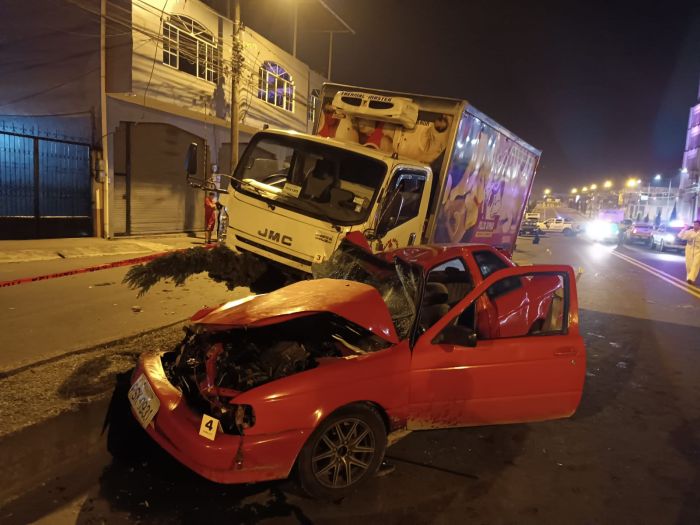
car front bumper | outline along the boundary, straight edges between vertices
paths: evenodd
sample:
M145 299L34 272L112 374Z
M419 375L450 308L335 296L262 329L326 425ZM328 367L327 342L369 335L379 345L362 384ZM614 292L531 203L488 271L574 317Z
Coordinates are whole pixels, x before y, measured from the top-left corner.
M132 385L141 375L145 375L160 402L160 407L152 422L144 429L159 445L180 462L203 477L215 482L232 484L287 478L299 452L311 430L292 430L275 434L236 436L217 432L214 442L198 434L203 416L190 409L179 390L168 381L162 366L161 357L164 352L147 352L142 355L132 377Z

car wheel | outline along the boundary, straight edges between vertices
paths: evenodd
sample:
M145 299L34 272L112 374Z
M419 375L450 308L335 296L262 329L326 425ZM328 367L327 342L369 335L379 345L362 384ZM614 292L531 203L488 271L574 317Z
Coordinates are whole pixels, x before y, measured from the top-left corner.
M654 246L653 242L653 238L651 236L646 242L647 247L652 248L652 250Z
M660 252L664 252L665 248L664 244L664 240L662 239L659 243L658 247L658 251Z
M338 500L354 490L358 486L374 475L383 459L387 441L385 425L379 413L368 405L352 405L339 410L324 420L312 434L302 449L297 460L297 470L300 484L303 490L311 496L328 500Z
M573 235L573 231L569 228L565 228L563 231L563 234L568 237L572 236Z

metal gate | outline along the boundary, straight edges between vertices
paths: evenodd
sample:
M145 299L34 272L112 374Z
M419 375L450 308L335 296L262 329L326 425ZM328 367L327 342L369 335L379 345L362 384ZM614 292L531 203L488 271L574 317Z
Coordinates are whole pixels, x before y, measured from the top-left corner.
M93 235L91 192L90 148L88 144L28 135L0 130L0 239L12 239L87 236Z

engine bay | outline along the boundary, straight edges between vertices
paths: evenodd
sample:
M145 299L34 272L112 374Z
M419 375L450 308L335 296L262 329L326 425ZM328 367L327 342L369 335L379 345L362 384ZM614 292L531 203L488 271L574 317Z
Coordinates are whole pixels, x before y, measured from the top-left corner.
M235 403L235 398L243 392L263 384L315 368L323 358L347 359L386 348L391 344L363 328L331 313L318 313L258 328L235 328L224 331L195 330L195 326L187 327L185 337L175 350L163 355L162 360L166 375L171 383L181 390L190 407L201 413L207 413L220 420L224 432L240 435L256 422L252 407Z

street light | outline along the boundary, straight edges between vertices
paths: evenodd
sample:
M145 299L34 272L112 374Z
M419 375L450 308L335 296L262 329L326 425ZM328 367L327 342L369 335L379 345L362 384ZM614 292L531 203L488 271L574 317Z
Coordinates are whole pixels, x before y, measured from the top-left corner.
M590 187L591 190L596 190L597 188L597 184L592 184Z
M630 188L634 188L637 184L641 183L641 180L631 178L627 180L626 185L626 186Z
M604 182L604 188L608 189L612 187L612 181L608 180Z
M572 194L576 194L578 193L578 189L576 188L572 188L571 191Z
M544 190L544 194L545 196L551 194L551 189L549 188L545 188Z
M583 192L587 192L588 191L588 187L586 186L584 186L581 191Z
M657 181L661 180L662 178L661 174L657 174L654 176L654 180Z

